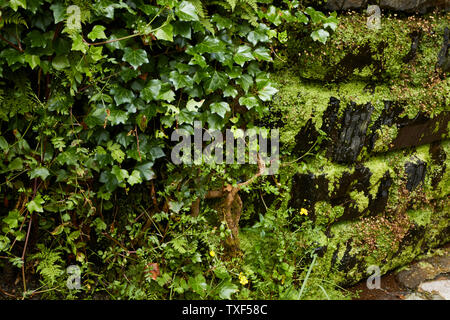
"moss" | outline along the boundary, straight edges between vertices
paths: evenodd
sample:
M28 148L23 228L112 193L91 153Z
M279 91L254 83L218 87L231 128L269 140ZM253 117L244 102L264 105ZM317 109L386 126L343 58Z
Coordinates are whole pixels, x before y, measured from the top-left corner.
M338 29L334 32L325 46L312 41L309 37L297 37L295 31L291 31L291 37L286 51L289 58L298 60L299 74L306 79L319 80L368 80L366 81L397 79L408 80L412 85L419 86L430 79L433 75L436 58L442 43L444 27L449 23L448 15L441 15L413 16L401 19L387 15L382 17L382 30L368 30L366 25L367 19L366 15L356 14L341 14ZM410 34L421 32L419 43L419 49L412 55L408 57L410 51L412 39Z
M366 268L371 265L379 265L382 274L407 264L415 259L422 251L424 247L435 247L448 241L449 235L445 237L438 237L450 224L448 212L436 212L431 215L431 220L423 226L422 233L418 232L417 225L411 223L403 232L403 237L397 237L391 232L386 232L385 228L379 227L382 222L378 218L377 223L373 225L376 235L373 249L362 243L357 239L369 240L363 228L364 220L354 221L346 221L335 224L330 229L326 244L327 248L326 254L318 259L312 274L316 277L323 277L342 285L351 285L367 277ZM423 208L419 210L422 215L430 208ZM392 226L405 223L400 220L399 222L393 221ZM394 239L396 244L391 245ZM423 238L422 234L427 235Z
M390 145L394 140L397 136L398 132L398 129L396 125L390 126L386 125L382 125L380 128L375 131L378 137L374 145L373 151L376 152L383 152L387 151L390 147Z
M359 192L355 190L355 191L350 192L350 196L355 202L358 208L359 212L362 212L368 207L369 203L369 198L363 193L365 192Z
M426 209L414 210L409 210L408 209L407 214L412 221L419 226L427 226L431 221L431 216L433 213L431 209L429 208L424 208Z
M335 221L344 214L344 207L342 206L333 206L328 202L324 201L320 201L315 204L314 209L316 217L316 219L315 223L319 225L327 225L334 222Z
M375 199L378 189L377 187L381 179L388 170L392 176L393 172L389 158L381 156L377 156L379 157L374 157L370 159L364 165L369 168L372 174L370 178L370 193L373 199L374 197Z

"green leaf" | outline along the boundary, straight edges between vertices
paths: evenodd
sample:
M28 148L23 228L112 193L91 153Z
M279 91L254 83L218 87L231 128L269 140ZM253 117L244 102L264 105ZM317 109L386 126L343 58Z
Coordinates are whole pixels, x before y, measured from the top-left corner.
M146 180L150 180L154 178L155 176L155 174L153 170L152 171L153 163L154 162L148 162L134 168L139 171L141 174L142 178Z
M124 50L124 55L122 59L122 60L127 62L131 64L135 70L136 69L143 64L149 62L146 51L142 49L138 49L134 50L130 47L126 47Z
M37 212L43 212L43 208L42 204L46 203L45 202L42 198L41 195L38 194L36 197L27 204L27 208L30 213Z
M193 85L193 80L190 76L182 74L175 70L171 72L170 71L169 79L173 84L176 90L180 89L178 88L192 87Z
M43 167L42 167L34 169L30 173L30 178L33 179L39 177L43 180L45 180L50 174L47 168Z
M161 80L155 79L151 79L147 84L141 91L140 93L140 97L148 103L152 100L157 100L161 89L162 84Z
M63 224L59 225L50 233L55 236L61 234L63 232L65 225L66 224Z
M128 183L132 186L136 184L142 183L142 181L141 174L139 170L133 170L132 174L130 175L128 179Z
M182 1L180 5L176 8L176 14L179 18L180 20L185 21L199 21L199 17L198 17L195 6L191 3L187 1Z
M337 27L338 21L338 19L334 16L328 16L324 21L324 28L329 28L333 31L335 31Z
M163 27L157 30L154 34L157 39L164 40L172 42L173 40L173 26L170 24L168 24Z
M221 299L231 300L231 295L237 292L238 291L238 287L234 284L230 283L225 283L225 284L221 286L219 295Z
M50 8L53 12L54 22L56 24L64 20L65 18L66 9L64 5L61 3L55 3L50 6Z
M25 61L30 65L31 69L33 69L37 66L40 65L40 60L39 56L35 55L31 55L27 54L25 56Z
M19 6L26 10L27 6L26 0L10 0L9 6L15 11L17 11Z
M120 105L126 103L131 103L134 99L135 97L132 91L125 88L121 86L116 86L118 87L115 87L110 90L110 94L113 95L115 101L117 105Z
M252 96L244 96L246 97L241 97L239 98L239 102L240 104L245 106L249 109L251 109L259 105L258 99L256 97Z
M325 44L330 34L326 31L322 29L320 29L311 33L311 36L314 41L319 41L324 44Z
M250 32L249 33L247 37L248 41L255 45L259 42L265 42L269 41L269 37L267 34L268 28L266 25L262 24L260 24L257 29Z
M246 74L242 74L237 80L236 78L236 81L242 88L245 92L246 94L253 83L253 79L250 75Z
M10 162L8 166L8 170L14 171L15 170L22 170L23 168L23 160L20 158L16 158L11 162Z
M116 165L114 165L111 171L112 174L116 177L119 182L119 183L123 181L129 177L127 170L123 169L122 169Z
M197 102L195 99L191 99L187 102L186 106L187 110L191 112L197 112L200 107L201 107L205 100L204 99L200 101Z
M259 47L254 50L253 55L256 59L266 61L272 61L272 58L270 54L270 50L266 48L260 47Z
M213 103L210 105L211 109L212 112L217 114L223 118L224 118L225 115L227 111L231 111L229 104L225 102L215 102L217 103Z
M70 63L67 56L63 55L65 56L60 55L62 56L56 56L52 61L52 66L57 70L62 70L66 68L70 67Z
M258 91L258 95L261 100L264 101L270 101L275 93L279 92L278 91L277 89L271 86L271 84L267 85L260 90Z
M6 140L3 136L0 136L0 148L4 150L8 150L9 148L9 146Z
M101 39L107 39L106 34L105 36L104 30L107 29L103 26L99 25L95 25L92 30L87 36L88 38L92 40Z
M321 22L326 19L325 15L322 12L318 11L311 7L307 7L305 11L311 18L311 21L315 24Z
M214 92L216 89L223 88L227 85L227 78L225 74L221 72L215 71L211 77L206 81L205 89L207 94Z
M218 30L229 29L233 26L233 23L231 19L223 17L218 14L213 14L210 21L215 22L216 26L217 26Z
M252 54L250 46L242 45L238 47L236 52L233 57L233 60L242 67L246 61L254 60L254 58Z
M233 87L231 86L227 86L223 92L224 97L230 97L234 98L238 95L238 91Z

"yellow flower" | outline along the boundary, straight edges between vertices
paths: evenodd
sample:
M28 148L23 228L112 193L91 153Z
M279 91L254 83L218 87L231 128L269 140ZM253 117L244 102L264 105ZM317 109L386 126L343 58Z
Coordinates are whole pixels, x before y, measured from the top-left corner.
M241 284L244 285L246 285L248 282L248 280L245 275L241 272L239 275L239 279Z
M304 208L301 208L300 213L300 215L308 215L308 210Z
M209 253L211 257L214 257L215 255L215 253L212 249Z

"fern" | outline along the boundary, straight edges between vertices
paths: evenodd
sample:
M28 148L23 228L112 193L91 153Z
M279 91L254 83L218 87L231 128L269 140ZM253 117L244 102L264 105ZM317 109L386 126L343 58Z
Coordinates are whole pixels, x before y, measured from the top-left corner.
M42 244L38 244L37 248L42 251L34 255L30 258L34 259L38 259L39 263L37 267L37 270L44 280L45 284L53 285L56 281L58 277L62 275L63 271L62 265L58 264L61 260L61 252L47 248Z
M215 1L210 1L209 4L214 5L220 6L226 10L233 12L238 16L247 21L254 26L258 25L257 21L258 21L258 0L217 0Z
M28 28L27 22L26 21L19 12L14 12L8 9L7 10L1 11L0 12L0 27L3 23L3 25L14 24L18 25L20 24L24 25Z

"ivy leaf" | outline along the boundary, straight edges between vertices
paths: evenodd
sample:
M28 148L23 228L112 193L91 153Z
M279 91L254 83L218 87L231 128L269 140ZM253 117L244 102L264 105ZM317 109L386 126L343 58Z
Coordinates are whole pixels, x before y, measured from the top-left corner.
M271 100L271 99L275 93L279 92L278 91L277 89L271 86L271 84L267 85L260 90L258 91L258 95L261 100L263 101L267 101Z
M147 84L141 91L140 93L140 97L148 103L152 100L157 100L161 89L162 84L161 80L155 79L151 79Z
M52 61L52 66L57 70L62 70L66 68L70 67L70 63L67 57L68 56L64 56L60 55L62 56L56 56Z
M254 58L251 52L251 48L249 46L243 45L238 47L236 52L233 57L233 60L242 67L246 61L254 60Z
M254 50L253 55L256 59L264 61L272 61L272 58L270 54L270 50L266 48L260 47L259 47Z
M330 34L325 30L321 29L320 29L311 33L311 36L314 41L319 41L324 44L325 44Z
M269 37L267 34L268 27L266 25L262 24L260 24L256 30L249 32L248 36L247 37L248 41L254 45L255 45L259 42L265 42L269 41Z
M43 180L45 180L50 174L47 168L43 167L42 167L34 169L30 173L30 178L33 179L39 177Z
M162 90L158 96L159 101L160 100L163 100L169 102L171 102L175 100L175 93L170 89L165 89L167 90Z
M227 86L223 92L224 97L230 97L234 98L238 95L238 91L233 87L231 86Z
M117 105L120 105L126 103L131 103L134 99L135 97L132 91L125 88L121 86L116 86L118 87L115 87L110 90L110 94L114 96L114 99Z
M217 103L213 103L210 105L211 109L212 112L217 114L223 118L224 118L225 115L227 111L231 111L229 104L225 102L215 102Z
M335 31L337 27L338 21L338 19L334 16L328 16L324 21L324 28L329 28L333 31Z
M169 79L173 84L176 90L180 89L178 88L192 87L193 83L193 79L189 76L188 75L184 75L175 70L171 72L170 71Z
M107 39L106 34L105 36L104 30L107 29L103 26L99 25L95 25L92 30L87 36L88 38L92 40L101 39Z
M31 55L27 54L25 56L25 61L30 65L31 69L33 69L37 66L40 65L40 60L39 56L35 55Z
M10 0L10 2L9 6L15 11L17 11L19 6L23 8L24 10L27 7L26 0Z
M211 21L215 23L218 30L229 29L232 27L233 23L231 19L223 17L218 14L213 14L211 18Z
M236 78L236 81L242 88L245 92L246 94L253 83L253 79L250 75L246 74L242 74L237 80Z
M191 112L197 112L200 107L201 107L205 100L204 99L200 101L197 102L195 99L191 99L187 102L186 106L187 110Z
M54 22L56 24L64 20L65 18L66 9L62 3L55 3L50 6L50 8L53 12Z
M322 12L318 11L311 7L307 7L305 11L311 18L311 21L315 24L325 20L326 17L325 16Z
M225 43L219 39L210 36L206 36L205 39L196 46L195 47L195 52L200 53L198 54L207 53L216 53L224 51L226 47Z
M136 184L142 183L142 179L141 176L140 171L136 170L133 170L132 174L128 177L128 183L132 186Z
M240 104L245 106L249 109L251 109L259 105L258 99L256 97L252 96L244 96L246 97L241 97L239 98L239 102Z
M231 295L237 292L238 291L238 287L234 284L230 283L226 283L221 287L219 295L221 299L231 300Z
M116 165L114 165L111 171L111 173L115 176L119 183L123 181L129 177L127 170L123 169L122 169Z
M143 164L136 167L134 168L139 171L143 179L148 180L146 181L153 179L155 176L155 174L153 170L152 171L153 163L154 162L147 162Z
M37 212L43 212L43 209L42 204L46 203L45 202L42 198L41 195L38 194L36 197L27 204L27 208L30 213Z
M32 48L38 47L45 48L49 42L46 36L37 30L32 30L26 37L26 41L27 39L30 43Z
M124 50L124 54L122 60L127 62L131 64L135 70L136 69L143 64L149 62L146 51L142 49L138 49L134 50L130 47L126 47Z
M187 1L182 1L180 5L176 9L176 14L180 19L182 21L199 21L199 18L197 14L195 6L191 3Z
M215 91L216 89L225 87L227 83L227 79L225 74L221 72L215 71L211 77L206 81L205 90L206 88L206 93L208 94Z
M22 170L23 168L23 162L21 158L16 158L11 162L10 162L8 166L8 170L14 171L15 170Z
M173 40L173 27L171 24L167 24L167 25L157 30L154 34L157 39L164 40L172 42Z
M189 23L178 21L177 21L173 23L173 36L179 35L183 37L184 38L191 39L191 28Z
M0 148L4 150L8 150L9 148L9 146L6 140L3 136L0 136Z

